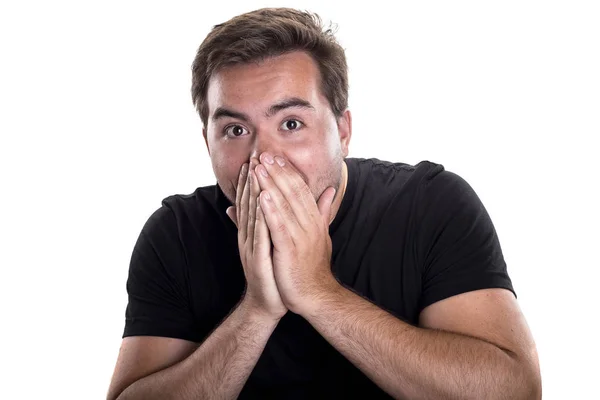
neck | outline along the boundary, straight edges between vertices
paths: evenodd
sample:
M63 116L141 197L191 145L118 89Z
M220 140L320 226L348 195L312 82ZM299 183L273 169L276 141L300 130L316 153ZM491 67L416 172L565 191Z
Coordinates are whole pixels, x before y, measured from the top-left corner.
M330 224L332 223L336 216L338 212L343 198L345 194L347 183L348 175L346 162L342 160L342 181L340 187L337 191L333 202L331 207L331 211Z

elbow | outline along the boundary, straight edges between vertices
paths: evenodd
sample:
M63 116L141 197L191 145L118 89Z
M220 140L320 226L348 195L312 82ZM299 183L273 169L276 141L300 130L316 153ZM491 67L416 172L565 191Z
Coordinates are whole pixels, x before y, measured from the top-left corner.
M539 360L536 353L531 359L530 363L528 364L530 373L527 381L529 390L529 394L527 399L542 400L542 381Z
M531 383L523 388L520 395L514 397L515 399L530 400L542 400L542 389L540 384L536 383Z
M106 397L106 400L119 400L120 393L108 393Z
M123 396L123 394L127 388L115 389L111 388L107 394L106 399L107 400L125 400L125 396Z
M111 387L108 392L106 396L106 400L118 400L119 394L120 393L116 393Z
M502 388L498 387L497 396L492 397L499 400L508 398L518 400L542 400L542 388L541 381L538 376L537 378L523 379L518 383L513 381L511 385L508 381ZM482 398L477 395L476 399Z
M522 391L520 396L515 396L515 398L526 400L542 400L542 381L538 362L520 363L518 376L522 379L517 380L522 383L521 384Z
M526 396L522 399L541 400L542 398L542 389L541 378L539 374L536 375L538 376L536 376L529 381L527 386L528 390Z

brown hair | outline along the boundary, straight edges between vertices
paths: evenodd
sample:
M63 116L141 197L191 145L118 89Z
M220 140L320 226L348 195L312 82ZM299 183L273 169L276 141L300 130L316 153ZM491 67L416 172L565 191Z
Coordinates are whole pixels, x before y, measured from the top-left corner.
M344 50L337 41L331 28L324 31L321 19L317 14L288 8L264 8L239 15L226 22L214 26L200 46L192 65L192 83L191 92L193 102L205 127L208 121L208 104L207 97L208 83L212 75L220 69L226 66L263 60L269 57L281 55L296 50L306 51L317 63L320 73L322 93L328 100L334 115L338 118L342 116L348 105L348 83L346 58Z

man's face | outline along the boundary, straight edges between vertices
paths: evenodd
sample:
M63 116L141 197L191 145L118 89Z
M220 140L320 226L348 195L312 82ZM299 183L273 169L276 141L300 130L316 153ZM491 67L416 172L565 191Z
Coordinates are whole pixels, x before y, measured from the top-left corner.
M258 158L264 152L285 157L299 172L317 201L327 187L332 186L338 191L341 183L343 160L348 154L348 147L351 135L351 116L348 110L337 120L333 114L327 100L321 93L319 81L320 77L317 65L307 53L297 51L265 60L259 64L255 63L227 67L214 74L209 83L208 94L209 113L207 126L203 131L217 181L227 198L235 205L237 181L241 166L253 157Z

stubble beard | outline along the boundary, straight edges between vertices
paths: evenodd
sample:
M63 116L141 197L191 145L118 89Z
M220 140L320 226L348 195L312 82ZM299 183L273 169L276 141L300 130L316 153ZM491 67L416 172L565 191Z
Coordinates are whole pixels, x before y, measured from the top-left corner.
M327 188L331 186L336 189L336 196L341 188L342 180L342 163L344 159L340 151L338 151L330 169L328 170L318 178L314 188L307 184L316 203L318 203L320 197ZM217 183L225 196L234 207L236 204L235 197L235 193L237 185L237 180L235 183L231 182L230 187L232 188L231 192L223 190L223 186L218 181Z

